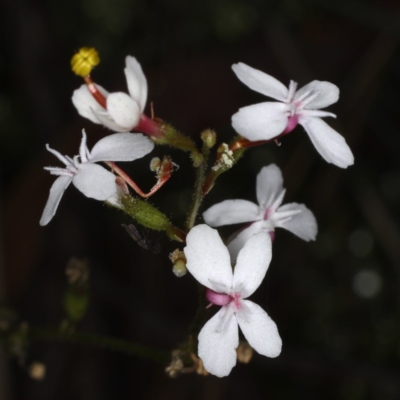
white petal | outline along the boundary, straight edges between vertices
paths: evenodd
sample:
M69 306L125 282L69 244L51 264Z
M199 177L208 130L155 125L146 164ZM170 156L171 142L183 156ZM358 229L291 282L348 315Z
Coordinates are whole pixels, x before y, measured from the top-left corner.
M295 101L301 97L308 92L311 94L319 92L318 95L305 106L306 109L317 109L324 108L328 106L337 102L339 98L339 88L335 85L329 82L325 81L321 81L315 80L304 86L297 91L294 98Z
M55 181L51 187L49 197L46 204L42 215L40 221L40 225L43 226L47 225L51 220L55 214L59 204L64 192L71 182L73 178L69 176L59 176Z
M236 260L240 250L242 249L245 244L249 239L253 235L262 231L268 231L268 229L273 230L269 222L263 220L256 222L252 223L250 226L242 230L229 242L228 247L232 262Z
M265 276L272 258L272 245L269 233L263 231L250 237L238 254L237 261L234 271L233 284L233 291L240 291L242 298L247 298L258 288Z
M278 330L276 325L264 310L258 305L248 300L244 300L242 312L236 312L237 321L245 337L251 346L260 354L269 357L277 357L281 353L282 341L279 335Z
M225 225L254 221L260 219L260 212L258 206L250 201L237 199L239 200L227 200L220 203L216 204L208 209L203 213L203 218L208 225L215 227Z
M216 287L213 283L226 286L226 294L231 289L233 275L232 271L229 253L226 247L223 243L217 231L204 224L198 225L191 229L186 239L187 246L183 249L187 260L186 266L190 273L203 285L215 291L220 290L220 286Z
M233 64L232 68L235 73L239 79L251 89L265 95L277 100L281 101L285 101L288 95L288 89L279 81L273 77L259 70L253 68L243 63Z
M318 231L317 222L313 213L303 204L291 203L281 206L273 216L272 219L273 222L276 227L281 227L288 230L296 235L302 239L306 241L315 240ZM301 210L301 212L297 214L292 216L289 220L286 218L280 221L279 218L279 214L285 212L290 211L294 211L297 210Z
M90 92L86 85L82 85L79 89L77 89L73 92L72 101L78 112L82 116L88 119L97 124L102 123L97 117L96 113L105 111L103 107L97 102ZM106 97L108 96L108 92L101 86L96 84L97 89Z
M319 118L301 118L299 122L304 127L316 149L326 161L342 168L346 168L354 163L354 157L344 138L327 124Z
M115 176L104 168L96 164L87 163L80 165L78 173L73 178L73 183L86 197L104 201L111 197L117 193L117 186L115 180Z
M107 110L110 116L114 121L118 125L124 128L123 130L131 130L136 127L139 121L141 113L138 103L125 93L121 92L111 93L107 98Z
M258 175L257 174L256 187L257 199L260 206L263 209L270 207L279 194L283 192L283 179L281 169L274 164L262 168Z
M125 75L127 80L128 88L131 97L139 104L141 113L144 110L147 98L148 87L147 86L147 81L140 64L138 62L135 58L131 56L127 56L125 61L126 61Z
M125 132L131 130L130 127L127 127L119 125L113 120L107 111L104 111L100 112L95 112L96 116L101 123L102 124L109 129L115 132Z
M282 103L274 102L264 102L239 109L237 113L232 116L232 127L242 136L252 141L263 140L269 140L281 134L287 126L288 120L288 114L286 113L288 106Z
M90 162L107 161L132 161L144 156L153 150L154 144L149 138L141 134L125 133L117 133L105 137L96 143L91 152L90 157Z
M199 342L198 347L198 356L202 359L205 369L212 374L220 377L227 376L236 364L237 354L235 353L239 343L238 330L238 326L235 315L232 311L231 307L222 307L220 311L206 323L200 332L198 338ZM223 324L223 329L220 328Z

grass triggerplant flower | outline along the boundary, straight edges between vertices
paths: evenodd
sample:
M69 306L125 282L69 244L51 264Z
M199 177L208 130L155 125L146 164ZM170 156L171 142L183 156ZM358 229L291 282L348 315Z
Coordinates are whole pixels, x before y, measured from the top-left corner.
M251 141L269 140L281 135L289 133L299 124L303 126L320 155L328 162L342 168L346 168L354 163L354 157L344 138L321 119L321 117L337 117L333 113L319 110L339 101L339 90L337 86L329 82L315 80L296 91L297 82L291 81L288 89L281 82L267 74L242 63L232 65L233 70L239 79L251 89L279 101L275 102L265 102L241 108L237 113L232 116L232 126L239 134Z
M140 65L136 59L131 56L126 56L126 66L124 71L126 76L129 94L121 92L109 93L101 86L97 84L95 86L104 100L104 104L100 104L93 95L86 84L73 92L72 101L81 116L85 117L95 123L104 125L115 132L127 132L137 128L142 119L148 119L143 113L146 104L148 88L146 78Z
M105 201L112 198L118 194L118 188L115 175L101 166L94 163L104 161L132 161L144 156L154 149L154 144L151 140L141 134L123 133L118 133L105 137L96 143L90 153L86 144L87 138L84 129L82 133L82 138L79 151L79 155L72 157L64 156L57 151L52 149L47 145L47 150L56 156L65 166L65 168L55 167L45 167L52 175L59 176L51 187L49 197L45 207L40 222L41 226L47 225L51 220L55 214L59 203L64 192L71 182L86 196L98 200Z
M219 377L227 376L236 364L237 355L236 350L239 344L239 338L238 325L251 346L260 354L269 357L276 357L281 353L282 342L275 323L261 307L247 299L258 288L265 276L272 257L271 242L269 235L265 232L261 232L251 237L240 252L233 272L228 249L223 243L217 231L204 224L193 227L187 237L187 245L184 250L187 261L187 268L197 281L207 288L206 297L211 303L222 307L204 326L199 334L198 353L207 371Z
M257 176L256 189L258 204L245 200L226 200L211 207L203 213L203 218L208 225L215 227L226 225L241 223L252 223L248 227L242 230L228 245L229 250L233 259L236 259L239 252L249 238L256 233L263 231L269 232L273 235L274 229L280 227L288 230L306 241L315 240L317 233L317 223L313 214L304 204L292 203L281 206L285 192L281 170L274 163L266 167L263 167Z

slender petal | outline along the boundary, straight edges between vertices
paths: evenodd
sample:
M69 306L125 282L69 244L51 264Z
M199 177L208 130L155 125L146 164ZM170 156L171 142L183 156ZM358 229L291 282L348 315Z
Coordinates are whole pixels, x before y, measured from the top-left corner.
M198 347L198 356L202 359L204 366L208 372L219 377L227 376L236 364L237 354L235 353L239 343L238 330L238 326L235 315L230 306L225 306L213 317L206 323L200 332L198 338L199 342Z
M55 214L59 204L64 192L71 182L73 178L69 176L59 176L54 182L50 190L49 197L40 220L40 225L43 226L47 225L51 220Z
M260 232L250 237L238 255L233 278L233 292L240 290L237 288L241 287L240 291L242 298L246 298L252 294L259 286L264 278L269 266L272 256L272 245L270 235L266 232Z
M142 134L122 133L117 133L105 137L96 143L91 152L90 157L90 162L107 161L132 161L146 155L152 151L154 147L154 143L148 138Z
M265 102L241 108L237 113L232 116L232 126L242 136L252 141L272 139L282 133L286 127L288 122L288 107L286 104L277 102Z
M346 168L354 163L354 157L344 138L337 132L328 125L320 118L301 118L299 122L304 127L316 149L326 161L342 168Z
M339 98L339 88L335 85L329 82L315 80L299 89L295 94L294 101L298 100L308 92L311 94L319 94L308 103L306 103L306 109L319 109L324 108L328 106L337 102Z
M197 281L212 290L217 291L221 289L221 284L226 287L225 293L228 293L231 287L233 277L229 253L226 247L223 243L217 231L204 224L198 225L191 229L186 239L187 245L184 250L187 261L187 268Z
M89 119L93 122L99 124L103 122L97 118L97 113L106 111L100 105L94 98L85 84L80 87L73 92L72 101L78 112L82 116ZM108 92L101 86L96 84L97 89L106 97L108 96Z
M146 102L148 89L147 85L147 81L142 69L136 58L127 55L126 60L126 64L125 73L127 81L129 94L139 105L140 111L143 112Z
M290 203L282 206L278 209L276 213L272 216L273 224L277 227L281 227L288 230L296 235L302 239L306 241L315 240L318 231L317 222L312 212L303 204L294 203ZM301 212L287 219L280 220L279 218L280 214L289 211L295 211L300 210Z
M276 324L261 307L249 300L243 300L243 310L236 313L237 321L245 337L251 346L260 354L272 358L277 357L281 353L282 343Z
M117 124L122 127L124 131L126 130L130 130L137 126L141 114L138 103L125 93L121 92L111 93L107 98L107 109L110 116L115 122Z
M247 222L251 222L260 219L260 211L258 205L246 200L226 200L213 206L206 210L203 214L203 218L208 225L215 227L232 224Z
M99 165L88 163L81 165L77 174L72 179L74 185L87 197L103 201L108 199L117 193L117 186L115 180L115 175Z
M244 229L228 244L228 249L233 263L237 259L239 252L243 247L249 238L255 234L264 231L268 232L270 230L274 230L269 221L258 221L253 223L248 227Z
M232 65L232 69L240 80L251 89L265 95L277 100L281 101L285 101L288 95L288 90L281 82L269 75L259 70L253 68L243 63L240 63Z
M271 206L274 200L283 190L283 179L281 170L274 163L266 167L263 167L257 176L256 185L257 200L261 208L265 209Z

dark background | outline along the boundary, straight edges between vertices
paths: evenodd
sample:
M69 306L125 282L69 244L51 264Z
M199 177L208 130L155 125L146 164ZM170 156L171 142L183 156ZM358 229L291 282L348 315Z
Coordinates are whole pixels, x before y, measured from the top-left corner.
M65 193L55 217L44 229L38 223L53 179L42 167L59 163L45 149L46 142L64 154L76 155L83 127L89 135L89 148L109 131L80 117L71 104L71 94L82 83L69 69L70 57L82 46L96 46L103 61L91 76L110 91L125 90L124 57L132 54L140 61L149 82L149 101L153 101L156 114L197 140L200 131L209 127L217 130L219 142L230 140L234 133L229 119L240 107L266 100L240 83L229 67L239 61L269 73L286 84L293 78L301 86L314 79L331 81L341 88L340 101L328 109L339 116L326 121L345 137L355 156L355 165L344 171L321 160L301 126L282 140L281 148L271 144L250 150L232 171L222 176L204 203L203 209L224 199L244 198L255 201L255 177L261 167L275 161L283 171L287 193L285 202L304 202L315 214L320 228L316 242L306 243L286 231L277 231L273 259L266 279L252 298L267 310L278 326L283 342L283 353L275 360L256 355L250 365L238 365L227 379L189 375L173 380L165 376L163 365L136 357L94 348L54 342L33 342L27 352L26 365L38 360L48 367L44 381L33 381L14 358L1 355L0 399L243 399L400 399L400 303L399 299L400 255L399 207L400 197L400 55L399 51L400 27L399 3L395 1L261 0L148 1L132 0L37 1L3 0L0 6L0 127L1 170L0 257L3 304L16 310L20 319L36 326L58 326L64 317L62 298L66 286L65 267L71 255L88 259L91 267L91 301L88 313L77 329L138 342L169 351L183 339L197 307L197 286L190 276L178 279L173 275L167 255L177 246L156 232L148 235L162 244L162 253L156 256L138 247L119 225L131 221L123 215L81 195L73 186ZM153 154L170 154L180 168L164 188L150 200L182 227L189 203L195 175L186 154L161 146ZM126 167L134 178L147 190L155 181L148 168L151 155ZM225 238L235 227L221 229Z

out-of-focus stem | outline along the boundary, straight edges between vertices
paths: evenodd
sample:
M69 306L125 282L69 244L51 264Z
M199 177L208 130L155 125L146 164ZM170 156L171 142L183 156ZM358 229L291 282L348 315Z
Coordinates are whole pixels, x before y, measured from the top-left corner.
M81 345L89 345L134 355L154 360L163 363L168 361L169 353L164 351L144 346L127 341L94 334L84 333L68 333L52 328L44 328L30 327L28 333L29 340L52 340L69 342Z

